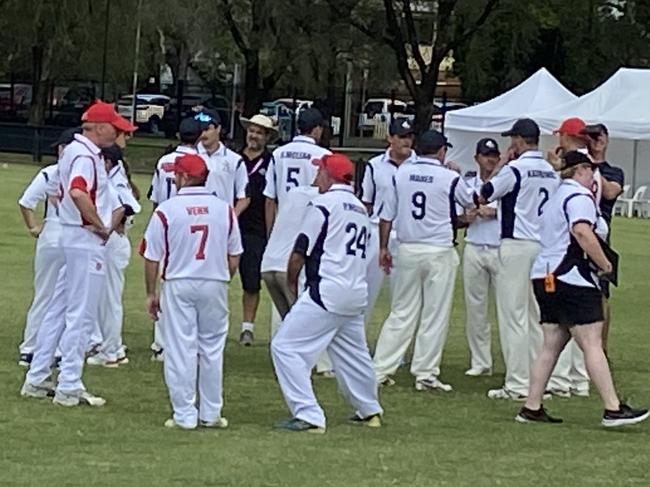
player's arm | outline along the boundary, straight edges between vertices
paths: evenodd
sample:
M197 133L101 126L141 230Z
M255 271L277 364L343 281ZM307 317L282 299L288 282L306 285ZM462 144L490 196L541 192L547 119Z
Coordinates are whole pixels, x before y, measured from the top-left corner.
M107 240L110 233L110 229L106 228L98 214L95 206L89 194L92 187L95 183L94 164L91 159L84 157L80 157L73 163L70 175L70 184L68 189L71 199L85 221L89 222L92 231L104 240Z
M478 204L484 204L498 200L513 190L518 180L518 170L510 166L504 166L497 174L481 187L477 200Z
M276 200L268 197L265 200L265 222L267 235L267 239L270 235L277 215L277 204Z
M379 241L380 245L379 260L379 264L388 275L392 266L392 257L388 248L390 236L393 226L393 221L397 216L398 195L395 175L393 178L392 190L387 192L386 198L382 210L382 215L380 215L379 230Z
M243 252L243 248L237 216L235 210L231 208L229 216L229 230L227 247L229 272L231 279L235 274L239 266L240 257Z
M614 200L620 196L623 191L624 179L623 172L617 168L612 168L611 172L609 171L605 174L602 170L600 171L601 175L602 195L603 198L610 201Z
M166 216L160 211L156 211L152 216L147 227L142 241L140 247L140 253L144 258L145 262L144 267L145 280L146 300L145 307L148 314L153 320L157 320L160 309L159 297L157 290L157 284L159 277L159 266L165 254L164 239L165 226L167 221Z
M268 238L270 236L277 214L277 198L276 183L277 177L276 170L277 172L276 163L274 157L271 157L265 177L265 186L263 194L266 197L265 202L265 221L267 236Z
M593 228L597 220L597 213L595 201L589 195L584 195L569 200L566 204L566 216L570 226L571 232L580 246L594 263L603 271L607 273L611 272L612 266L603 251Z
M235 190L235 204L234 209L237 216L239 216L247 209L250 204L250 195L248 194L249 188L249 179L245 163L240 159L236 167L234 188Z
M361 200L364 204L370 216L373 216L374 206L373 201L374 203L376 196L376 185L374 175L374 167L370 163L366 163L361 188Z
M33 179L25 190L18 202L22 218L29 232L34 238L38 238L42 230L42 224L38 222L35 216L35 210L39 203L47 199L49 187L49 177L45 171L40 171Z

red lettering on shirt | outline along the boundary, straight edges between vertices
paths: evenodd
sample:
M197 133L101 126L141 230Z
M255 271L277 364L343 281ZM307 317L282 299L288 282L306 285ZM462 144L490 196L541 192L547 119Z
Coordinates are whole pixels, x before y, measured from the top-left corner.
M165 172L169 173L173 173L175 169L175 163L171 162L173 163L162 163L161 165L161 169Z
M200 206L202 207L186 207L186 208L188 215L202 215L209 214L209 210L208 207Z

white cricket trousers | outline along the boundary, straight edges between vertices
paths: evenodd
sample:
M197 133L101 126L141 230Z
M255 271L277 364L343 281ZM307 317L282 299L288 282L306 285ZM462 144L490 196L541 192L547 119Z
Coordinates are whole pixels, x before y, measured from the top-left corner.
M23 340L19 347L20 353L25 354L33 353L36 345L36 336L43 321L55 289L58 274L64 263L64 258L60 243L61 225L57 222L47 221L37 241L34 259L34 277L33 281L34 293L33 301L27 314Z
M448 331L456 274L460 259L455 249L424 244L413 244L401 243L398 248L398 260L394 270L395 278L391 302L391 311L381 330L376 347L374 359L374 367L378 382L395 373L401 362L417 329L411 368L411 372L417 380L432 378L439 375L443 349Z
M586 394L589 390L589 383L590 379L586 368L584 356L576 341L572 338L562 352L559 357L548 383L548 389L553 390L559 390L567 392L576 390Z
M488 317L489 290L495 288L495 278L497 273L499 260L498 247L483 245L475 245L468 242L464 246L463 261L463 276L466 317L466 332L470 353L470 367L477 369L492 369L491 342L491 328Z
M365 417L383 412L378 400L377 384L375 378L365 336L363 315L346 316L327 311L312 301L307 292L303 293L285 318L271 344L272 359L281 389L292 416L322 428L326 427L326 418L314 394L310 373L316 362L323 352L328 352L333 364L339 389L349 403L353 406L360 417Z
M125 281L125 270L128 265L131 254L131 246L127 236L113 232L106 245L106 266L107 274L105 291L100 300L99 315L98 321L102 337L102 342L99 356L108 361L116 361L122 347L123 303L122 299Z
M65 265L59 273L52 302L37 335L37 343L34 357L26 377L26 382L37 385L49 378L57 344L61 352L57 391L68 394L79 394L84 388L82 381L85 348L90 330L97 320L100 297L104 291L105 275L105 247L101 244L99 239L83 228L69 226L64 228L61 239Z
M532 266L540 250L539 242L525 240L503 239L499 251L499 267L496 278L496 302L500 339L506 370L504 387L510 391L524 396L528 396L530 368L543 342L543 337L539 319L539 310L533 291L530 275Z
M166 281L161 293L161 313L159 322L165 337L165 346L164 375L173 410L173 420L184 428L195 428L199 421L214 422L220 417L223 404L222 390L223 378L223 355L228 329L228 283L214 280L175 279Z

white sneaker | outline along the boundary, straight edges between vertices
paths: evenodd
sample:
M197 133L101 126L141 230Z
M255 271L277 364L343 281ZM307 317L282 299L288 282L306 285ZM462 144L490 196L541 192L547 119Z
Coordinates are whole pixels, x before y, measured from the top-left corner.
M562 389L554 388L553 389L549 389L545 392L550 395L553 396L563 398L570 398L571 396L571 391Z
M324 371L318 371L316 372L316 376L329 379L332 379L336 377L335 372L332 370L326 370Z
M428 391L439 390L445 392L449 392L453 390L452 386L448 384L443 383L436 377L430 377L432 378L416 380L415 385L415 389L418 391Z
M488 390L487 397L491 399L498 399L511 400L520 402L524 402L527 400L527 396L509 390L504 387L503 388Z
M379 387L391 387L395 385L397 385L396 384L395 380L388 376L379 381L378 382Z
M39 385L35 385L25 382L22 387L20 392L21 396L25 397L38 398L43 398L52 397L54 394L54 386L52 382L46 381Z
M492 369L490 368L485 368L473 367L469 369L465 372L466 377L467 376L473 377L486 376L491 376L492 374Z
M153 353L151 357L151 361L156 362L164 362L164 349L161 349L157 351L153 351Z
M582 397L588 397L590 396L590 392L588 388L584 389L580 389L572 388L570 390L570 394L575 396Z
M219 417L216 421L210 422L205 421L201 420L199 423L200 426L204 428L210 428L225 429L229 426L228 420L224 417Z
M85 404L94 407L101 407L106 404L106 400L102 397L96 396L86 391L83 391L80 396L79 400L80 404Z
M176 422L173 418L169 418L164 422L164 426L167 428L174 429L180 429L189 430L196 429L193 427L186 427Z
M85 390L80 393L64 393L57 390L53 399L53 403L59 405L67 407L72 407L80 405L86 405L94 407L101 407L106 404L106 400L98 396L95 396Z
M91 356L86 359L86 364L96 366L101 366L107 368L118 368L120 364L119 360L112 361L107 359L100 354Z

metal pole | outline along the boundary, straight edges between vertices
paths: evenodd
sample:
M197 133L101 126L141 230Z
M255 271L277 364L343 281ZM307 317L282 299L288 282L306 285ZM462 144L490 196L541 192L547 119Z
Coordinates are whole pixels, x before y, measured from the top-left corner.
M443 93L442 103L441 116L442 114L441 123L441 132L444 136L445 128L445 123L447 108L447 104L448 102L447 97L447 93L445 90Z
M134 56L134 65L132 85L132 104L131 123L135 125L136 117L136 94L138 79L138 65L140 48L141 28L141 16L142 0L138 0L137 10L136 14L137 18L137 23Z
M238 91L238 86L240 82L240 66L237 62L234 66L233 77L232 93L231 98L231 105L230 128L230 139L233 140L235 136L235 107L236 99Z
M343 115L346 122L345 127L345 137L349 137L352 136L351 130L351 114L352 110L351 105L352 86L352 82L353 64L351 59L348 59L347 64L347 68L345 80L345 90L344 113Z
M101 84L100 97L103 101L105 97L106 67L107 69L107 55L108 33L109 26L110 4L110 0L106 0L105 5L105 22L104 29L103 50L102 61Z
M633 151L633 163L632 186L632 193L633 195L636 190L636 179L637 173L638 151L638 140L634 140Z

